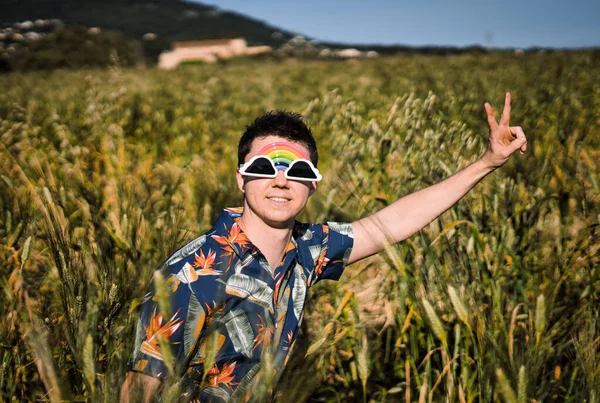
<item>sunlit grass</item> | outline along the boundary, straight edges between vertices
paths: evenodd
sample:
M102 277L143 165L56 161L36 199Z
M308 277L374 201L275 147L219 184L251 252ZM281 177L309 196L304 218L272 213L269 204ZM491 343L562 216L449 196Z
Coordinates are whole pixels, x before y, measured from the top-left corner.
M207 230L222 208L242 203L234 178L237 142L246 124L267 109L290 109L304 114L318 139L324 179L300 219L350 221L372 213L404 195L437 182L469 164L484 152L487 133L482 102L500 106L507 89L513 94L513 124L522 125L529 138L529 151L488 177L454 207L409 240L349 268L339 283L320 283L310 292L303 332L277 393L292 402L305 399L391 401L597 401L600 391L599 351L600 201L598 160L600 156L600 58L595 52L513 55L397 58L358 62L245 63L220 66L187 66L173 72L122 70L0 75L0 276L2 280L0 342L0 389L3 399L32 400L86 399L115 402L136 334L137 311L154 271L173 249ZM176 401L178 379L167 379L164 399Z

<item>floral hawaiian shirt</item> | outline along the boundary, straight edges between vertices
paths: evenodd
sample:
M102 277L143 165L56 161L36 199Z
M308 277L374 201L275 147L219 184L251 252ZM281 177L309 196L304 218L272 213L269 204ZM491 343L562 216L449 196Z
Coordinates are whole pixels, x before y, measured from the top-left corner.
M353 244L351 224L332 223L322 224L305 224L296 222L285 254L278 267L273 270L262 254L250 241L237 223L242 214L242 208L229 208L223 210L213 228L207 233L185 245L168 258L161 269L170 298L170 315L164 316L160 309L155 287L146 295L140 313L130 370L147 374L163 379L170 373L167 364L172 361L173 371L182 377L183 391L189 399L203 401L256 400L259 392L256 385L275 384L286 364L300 328L308 288L322 279L339 279L349 258ZM165 356L164 347L170 346L170 360ZM268 376L271 382L258 381L262 377Z

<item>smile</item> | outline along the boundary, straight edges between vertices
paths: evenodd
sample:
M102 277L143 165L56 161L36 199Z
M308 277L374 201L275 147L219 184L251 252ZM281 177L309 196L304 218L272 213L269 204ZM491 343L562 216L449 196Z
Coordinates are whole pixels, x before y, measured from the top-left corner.
M291 200L286 198L280 197L268 197L267 199L274 202L279 203L286 203L290 201Z

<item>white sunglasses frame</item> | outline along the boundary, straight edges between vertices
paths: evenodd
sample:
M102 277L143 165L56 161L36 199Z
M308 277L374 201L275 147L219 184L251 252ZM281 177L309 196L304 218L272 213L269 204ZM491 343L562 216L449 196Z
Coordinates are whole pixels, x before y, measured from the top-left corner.
M275 165L272 159L265 155L256 155L247 162L239 166L238 171L242 176L265 178L275 178L279 169ZM313 164L310 160L302 159L295 159L284 171L285 178L289 180L309 182L318 182L322 180L322 176L317 168ZM274 175L247 173L245 170L253 164L258 158L264 158L268 160L271 164L275 171ZM293 177L289 177L287 173L297 162L304 162L308 164L313 172L316 176L316 179L304 178Z

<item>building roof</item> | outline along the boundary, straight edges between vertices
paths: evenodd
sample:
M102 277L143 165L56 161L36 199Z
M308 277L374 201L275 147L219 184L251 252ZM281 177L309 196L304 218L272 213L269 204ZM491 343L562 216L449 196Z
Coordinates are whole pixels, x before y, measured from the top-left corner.
M244 40L244 38L231 38L229 39L216 39L196 41L190 41L174 42L172 45L172 49L183 48L197 47L214 46L223 45L227 45L234 40Z

